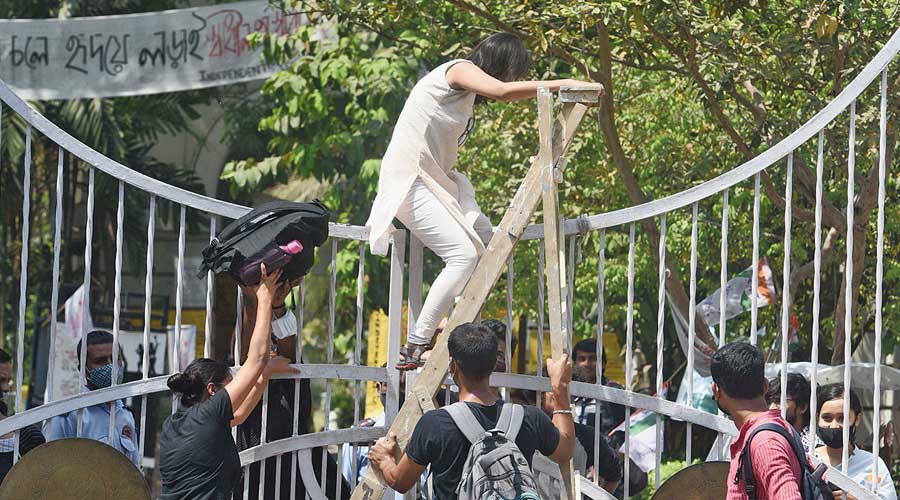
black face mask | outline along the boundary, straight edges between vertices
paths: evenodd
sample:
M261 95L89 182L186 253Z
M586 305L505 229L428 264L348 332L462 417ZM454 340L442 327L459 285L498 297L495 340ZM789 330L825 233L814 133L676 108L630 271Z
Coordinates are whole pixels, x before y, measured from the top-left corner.
M829 428L817 427L817 435L828 448L837 449L843 448L843 427ZM856 426L851 426L849 430L849 442L852 443L855 437Z

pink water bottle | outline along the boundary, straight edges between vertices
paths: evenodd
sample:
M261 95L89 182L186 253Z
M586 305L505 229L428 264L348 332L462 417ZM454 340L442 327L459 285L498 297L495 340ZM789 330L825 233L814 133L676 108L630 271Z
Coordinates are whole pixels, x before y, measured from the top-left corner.
M286 244L280 246L273 244L264 251L248 260L240 269L239 274L241 283L246 286L258 285L261 279L260 268L260 264L264 263L269 273L281 268L290 262L294 255L299 254L303 249L301 242L297 240L293 240Z

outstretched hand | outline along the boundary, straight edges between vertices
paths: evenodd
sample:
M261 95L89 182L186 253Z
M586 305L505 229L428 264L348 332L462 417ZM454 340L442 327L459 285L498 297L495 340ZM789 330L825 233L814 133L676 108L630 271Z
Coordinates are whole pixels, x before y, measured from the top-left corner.
M279 282L275 291L273 298L273 304L277 306L284 304L286 298L296 286L298 286L303 279L302 276L290 281L285 281Z
M600 96L605 95L605 87L601 83L585 81L576 81L575 82L578 87L586 87L592 90L597 90Z
M273 301L278 287L278 282L283 273L283 269L278 269L271 273L268 273L265 264L261 262L260 267L260 272L261 276L260 283L254 287L249 287L254 293L257 299L262 301L264 300L270 303Z

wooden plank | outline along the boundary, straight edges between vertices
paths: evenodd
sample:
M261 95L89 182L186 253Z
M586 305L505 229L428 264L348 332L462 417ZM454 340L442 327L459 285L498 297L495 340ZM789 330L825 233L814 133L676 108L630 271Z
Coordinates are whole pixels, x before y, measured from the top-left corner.
M552 357L557 359L569 350L568 336L567 285L565 278L565 252L562 241L558 195L558 182L561 178L562 171L554 163L555 158L551 136L551 127L552 101L550 92L542 88L538 90L538 115L540 142L540 151L538 158L542 172L542 204L544 225L545 268ZM559 464L560 474L564 487L562 491L561 500L572 500L576 498L574 470L571 460L567 463Z
M465 288L449 319L444 332L451 332L456 326L474 320L504 268L515 245L530 221L541 194L541 166L536 157L512 200L511 204ZM449 360L446 333L435 338L435 345L416 382L414 393L418 395L416 399L407 399L389 429L397 436L400 451L404 449L415 425L422 414L419 399L436 393L447 373ZM584 104L570 103L563 107L561 114L557 117L552 136L554 145L558 145L559 156L565 154L578 127L588 108ZM353 491L352 500L372 500L382 498L386 488L379 474L370 466L365 476Z

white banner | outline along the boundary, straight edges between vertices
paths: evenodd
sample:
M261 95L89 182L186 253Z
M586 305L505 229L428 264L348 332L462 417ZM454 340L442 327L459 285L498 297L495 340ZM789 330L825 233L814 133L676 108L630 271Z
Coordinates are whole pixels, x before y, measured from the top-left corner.
M179 364L178 371L184 370L196 357L196 346L197 326L190 324L182 324L180 331L180 342L177 351ZM176 337L176 326L167 326L167 345L168 353L171 353L170 359L169 370L172 372L176 371L171 362L175 357L176 349L175 345Z
M292 33L311 22L304 13L286 13L262 0L221 5L116 16L29 20L0 20L0 78L23 98L34 100L139 95L195 89L266 78L278 70L280 66L261 63L261 48L250 49L246 36L254 32L285 34ZM316 27L313 39L336 38L333 23L324 22Z

